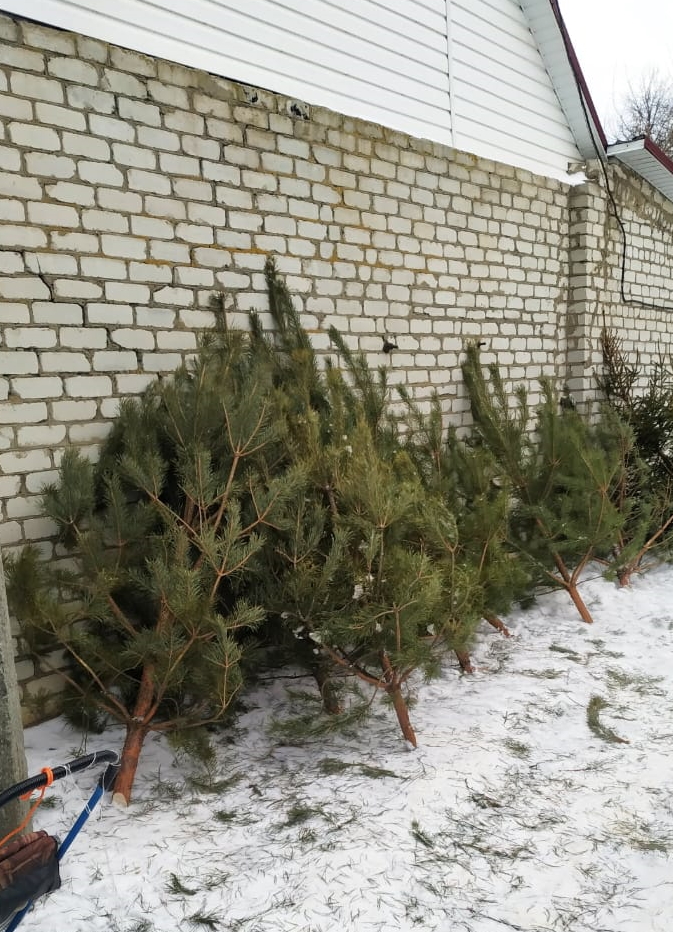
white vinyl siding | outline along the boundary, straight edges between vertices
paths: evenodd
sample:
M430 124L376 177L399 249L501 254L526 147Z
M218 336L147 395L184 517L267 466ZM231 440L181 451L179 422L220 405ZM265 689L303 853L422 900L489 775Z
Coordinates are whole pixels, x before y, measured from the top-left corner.
M451 0L451 35L454 145L469 152L547 173L566 174L569 161L578 160L579 153L551 81L521 7L515 0Z
M515 0L0 0L0 9L278 93L476 154L557 177L566 177L568 163L579 159L579 152L520 3ZM546 24L549 16L548 0L539 0L537 10Z
M423 137L450 143L450 125L445 0L405 0L394 5L381 0L179 0L30 0L10 0L0 5L9 11L242 82Z

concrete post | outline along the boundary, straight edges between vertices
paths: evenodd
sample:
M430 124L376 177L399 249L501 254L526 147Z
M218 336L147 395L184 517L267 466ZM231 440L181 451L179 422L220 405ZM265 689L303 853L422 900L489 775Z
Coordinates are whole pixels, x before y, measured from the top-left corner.
M5 585L4 571L0 551L0 791L23 779L27 776L19 692L14 659L14 649L11 632ZM26 813L26 804L20 801L16 801L0 809L0 839L19 825Z

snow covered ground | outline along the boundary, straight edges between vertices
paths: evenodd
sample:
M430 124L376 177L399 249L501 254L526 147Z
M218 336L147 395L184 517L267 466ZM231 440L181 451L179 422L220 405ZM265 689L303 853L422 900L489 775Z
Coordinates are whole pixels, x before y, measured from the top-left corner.
M300 746L286 746L269 731L270 720L298 705L286 690L311 689L310 681L283 679L248 693L231 742L220 737L216 765L206 780L194 763L174 754L164 740L151 738L141 762L134 801L128 811L104 804L85 827L62 864L63 888L41 901L22 926L27 931L173 932L192 929L252 932L364 932L404 930L570 932L667 932L673 927L673 568L653 570L624 591L597 577L581 588L596 621L592 627L582 623L564 593L544 594L536 606L506 619L514 635L507 640L484 624L474 649L475 676L464 676L448 661L442 677L418 688L411 714L420 745L414 752L402 741L391 708L377 699L371 718L355 732L314 739ZM48 791L55 804L38 810L35 826L63 836L92 790L94 777L88 774L59 782ZM81 737L59 720L30 729L26 735L31 773L82 751ZM121 746L121 732L114 730L87 740L85 750Z

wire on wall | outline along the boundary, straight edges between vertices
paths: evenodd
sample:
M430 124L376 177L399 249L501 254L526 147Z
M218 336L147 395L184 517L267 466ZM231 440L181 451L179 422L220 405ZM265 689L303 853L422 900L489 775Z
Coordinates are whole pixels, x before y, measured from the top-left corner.
M628 306L656 310L664 310L673 311L673 304L659 303L638 299L627 295L626 274L628 239L626 227L620 215L609 174L607 156L602 147L596 141L595 127L589 115L582 85L578 77L575 67L572 67L573 75L586 125L603 174L606 190L613 215L619 228L622 244L620 266L620 296L622 303ZM571 62L574 57L574 53L570 45L567 31L559 10L558 15L561 20L561 33L568 58Z

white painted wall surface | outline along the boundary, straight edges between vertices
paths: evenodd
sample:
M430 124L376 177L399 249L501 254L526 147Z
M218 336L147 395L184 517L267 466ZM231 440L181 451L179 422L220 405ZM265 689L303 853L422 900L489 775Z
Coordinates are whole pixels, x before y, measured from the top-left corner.
M518 0L0 0L0 9L292 97L489 158L565 179L568 164L580 155Z

